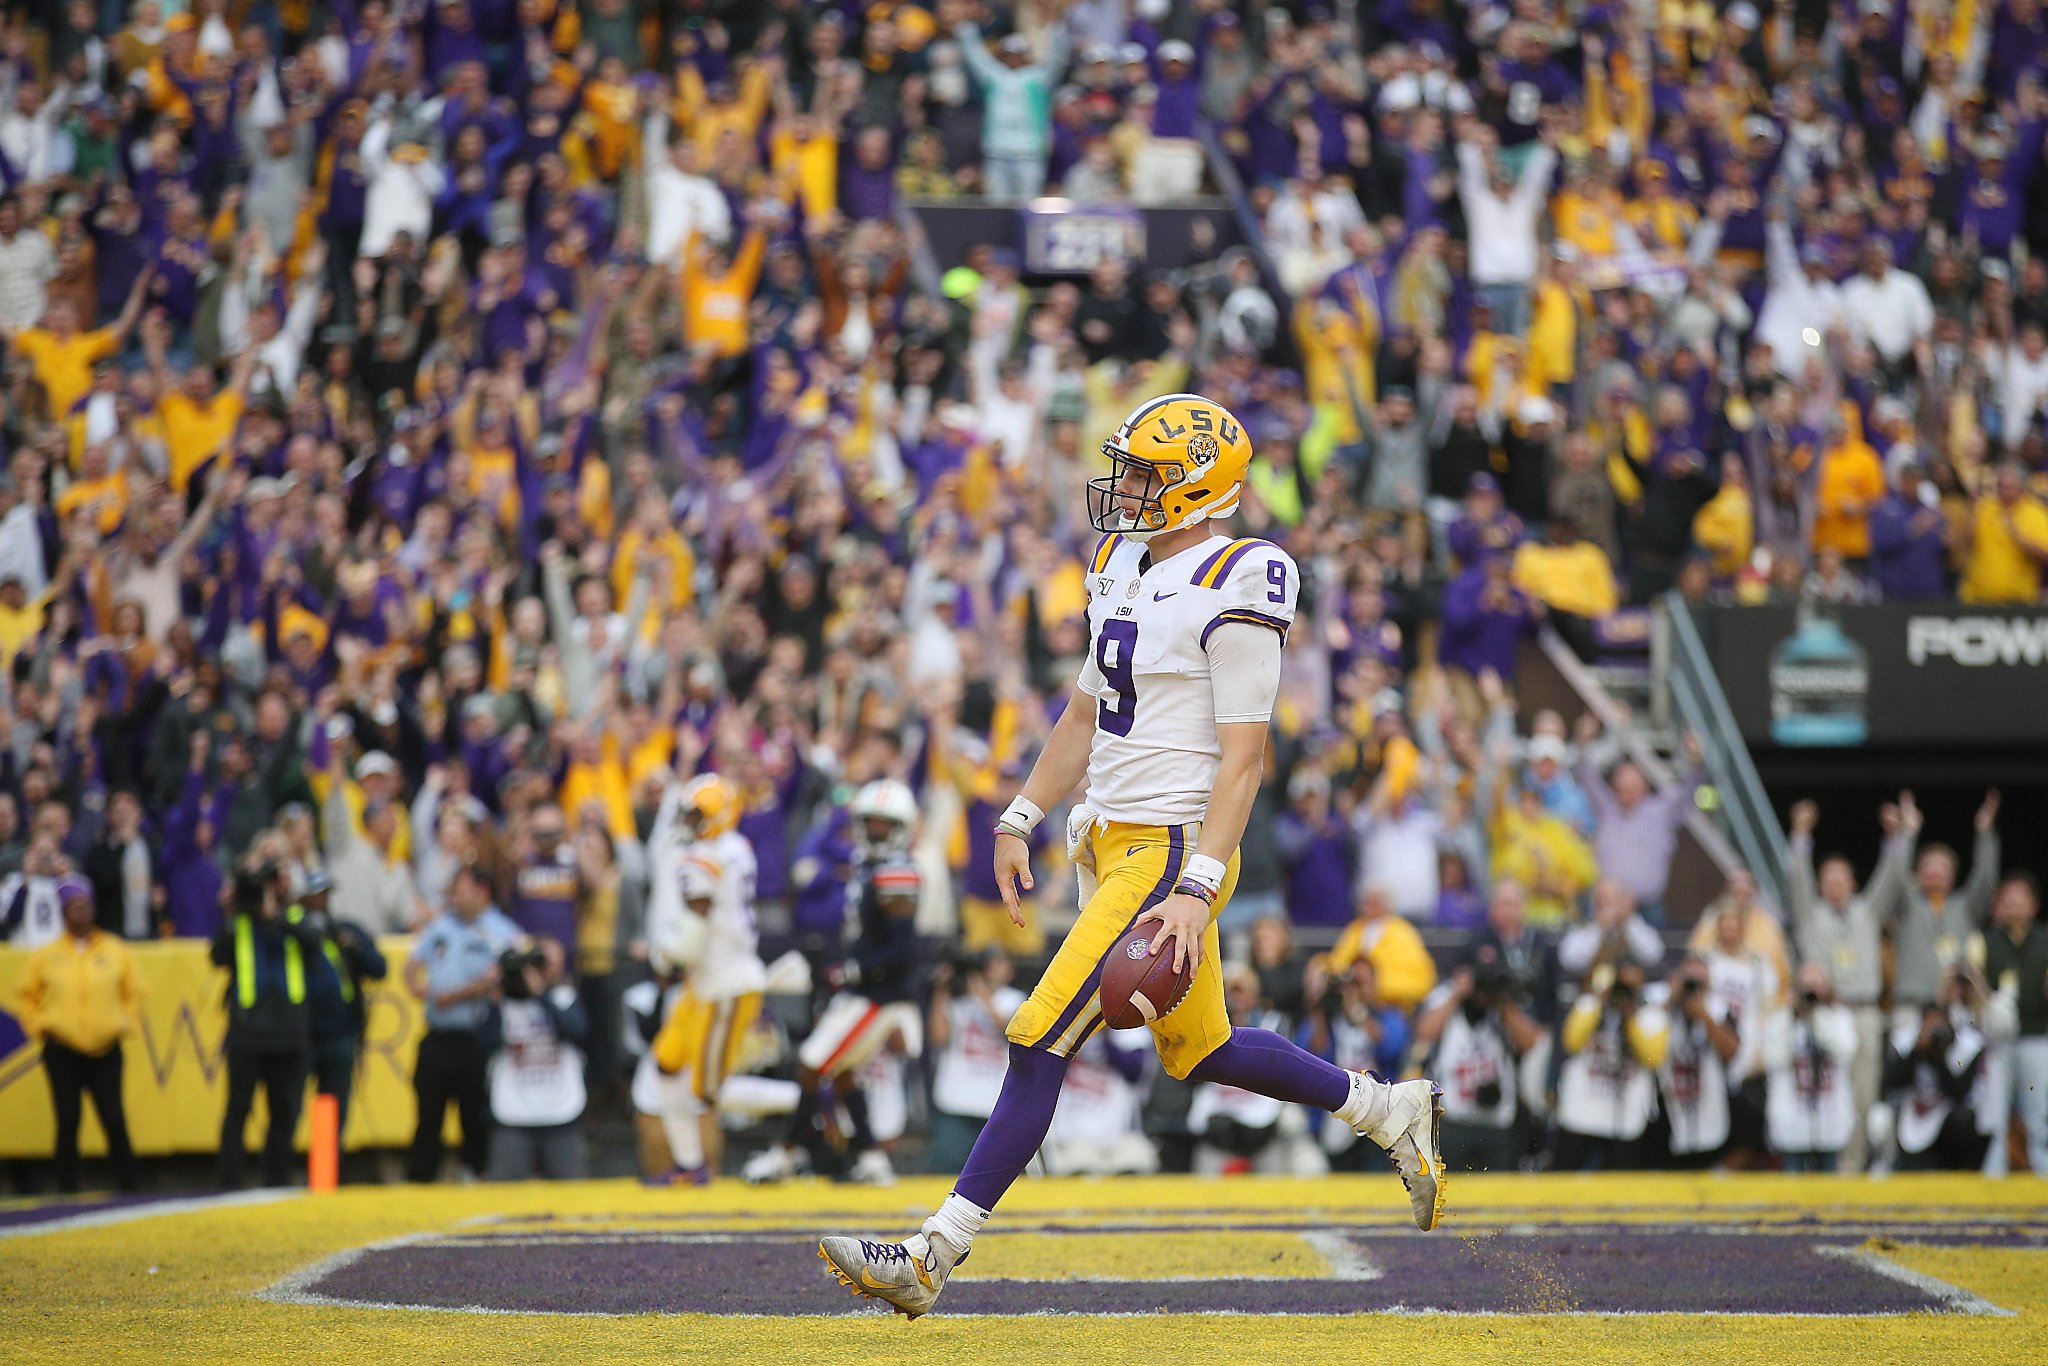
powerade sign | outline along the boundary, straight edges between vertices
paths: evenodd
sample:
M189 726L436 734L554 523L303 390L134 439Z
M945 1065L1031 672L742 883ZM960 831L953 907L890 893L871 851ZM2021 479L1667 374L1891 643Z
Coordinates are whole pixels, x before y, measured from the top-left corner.
M1965 668L1991 668L2017 666L2038 666L2048 659L2048 615L2036 617L1968 616L1914 616L1907 625L1908 661L1917 666L1943 658Z
M1719 607L1695 612L1715 668L1743 736L1753 745L1787 747L2048 744L2048 706L2043 705L2043 685L2048 682L2048 610L2026 607L1997 609L1903 605L1807 609Z
M1787 746L1835 746L1861 744L1867 737L1868 668L1865 652L1829 617L1801 610L1793 633L1772 650L1769 674L1771 701L1771 739Z
M1086 274L1107 259L1126 263L1146 259L1146 220L1138 211L1116 206L1077 207L1062 199L1040 199L1023 210L1024 269L1031 274Z

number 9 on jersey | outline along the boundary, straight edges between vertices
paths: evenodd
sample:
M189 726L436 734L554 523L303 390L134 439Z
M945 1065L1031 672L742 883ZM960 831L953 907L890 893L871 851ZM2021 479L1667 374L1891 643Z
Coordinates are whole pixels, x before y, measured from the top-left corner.
M1126 619L1112 619L1103 623L1096 640L1096 663L1108 686L1098 697L1098 729L1119 737L1128 736L1132 728L1137 700L1133 658L1138 629L1137 623Z

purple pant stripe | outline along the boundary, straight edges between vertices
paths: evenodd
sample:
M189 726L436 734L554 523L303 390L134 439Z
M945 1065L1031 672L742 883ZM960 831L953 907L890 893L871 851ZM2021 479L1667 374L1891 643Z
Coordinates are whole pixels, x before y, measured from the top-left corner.
M1184 838L1181 826L1168 827L1168 853L1163 874L1117 937L1118 941L1133 928L1138 918L1162 902L1179 879L1184 851ZM1096 996L1102 967L1099 960L1081 988L1068 1003L1053 1025L1029 1046L1044 1049L1055 1043L1087 1003Z

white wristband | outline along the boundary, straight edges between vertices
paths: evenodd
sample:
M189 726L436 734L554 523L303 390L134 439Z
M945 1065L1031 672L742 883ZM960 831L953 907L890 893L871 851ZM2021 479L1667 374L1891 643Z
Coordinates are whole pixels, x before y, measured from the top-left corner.
M1018 826L1024 835L1032 833L1045 816L1045 812L1021 794L1014 798L999 820L1001 824Z
M1227 871L1225 863L1211 856L1196 854L1189 858L1181 874L1182 879L1194 882L1213 892L1219 892Z

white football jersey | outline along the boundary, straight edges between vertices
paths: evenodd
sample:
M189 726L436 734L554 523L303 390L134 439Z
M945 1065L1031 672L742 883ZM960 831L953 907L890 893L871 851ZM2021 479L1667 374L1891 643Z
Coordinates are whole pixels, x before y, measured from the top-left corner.
M1146 546L1112 533L1097 547L1088 574L1091 654L1081 673L1080 687L1096 699L1096 728L1088 770L1087 804L1110 820L1157 826L1185 824L1203 819L1221 758L1207 644L1212 633L1228 621L1270 626L1284 637L1294 618L1300 583L1298 568L1284 550L1256 538L1233 540L1217 535L1146 568Z
M688 956L668 948L680 942L682 917L689 915L681 892L685 864L694 864L708 872L715 885L701 950L697 951L689 979L690 991L700 999L721 1000L764 989L766 970L758 954L758 931L753 908L757 863L750 843L735 829L709 839L688 844L677 839L654 851L654 876L649 914L649 942L672 959Z

